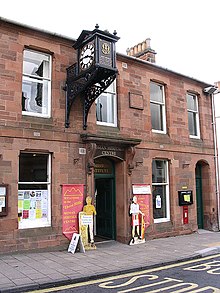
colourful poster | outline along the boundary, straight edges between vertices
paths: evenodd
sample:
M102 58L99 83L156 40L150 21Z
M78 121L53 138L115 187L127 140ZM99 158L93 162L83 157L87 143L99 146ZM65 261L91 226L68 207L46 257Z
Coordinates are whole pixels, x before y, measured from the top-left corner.
M70 241L72 238L73 233L78 233L79 229L78 220L78 214L83 208L83 199L84 185L82 184L66 184L62 185L62 215L63 233Z
M35 208L36 206L36 209L41 209L41 202L42 201L38 200L36 202Z
M144 213L144 217L145 227L146 229L150 224L150 201L151 189L149 184L133 184L132 188L133 192L134 193L132 194L137 196L137 201L140 207L140 210ZM143 192L142 194L140 193Z
M38 219L42 218L42 210L40 209L36 209L36 219Z
M31 220L35 220L36 218L36 210L32 209L30 210L29 211L29 219Z
M24 199L29 199L30 197L30 192L28 191L24 191Z
M43 218L43 220L47 219L48 215L48 191L46 190L18 190L18 212L21 213L19 221L19 225L22 226L22 223L28 223L28 221L32 221L32 222L37 219L39 219L38 220Z
M29 210L23 210L22 217L24 219L28 219L29 217Z
M47 219L48 213L47 209L42 209L42 218L43 218Z
M18 191L18 200L23 200L24 198L24 192L22 191Z
M6 203L5 196L1 197L0 198L0 207L2 208L6 206Z
M19 211L23 210L23 200L18 200L18 209Z
M30 208L30 200L24 200L23 203L23 209L25 210L29 210Z

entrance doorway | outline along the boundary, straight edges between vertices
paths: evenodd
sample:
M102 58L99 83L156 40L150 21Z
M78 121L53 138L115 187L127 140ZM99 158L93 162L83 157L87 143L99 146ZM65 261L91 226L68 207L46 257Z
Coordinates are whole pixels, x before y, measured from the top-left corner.
M202 186L202 165L197 163L195 172L196 178L196 190L197 208L197 219L198 229L202 229L204 228L204 224L203 217L204 219L203 204Z
M97 215L96 216L96 237L107 239L111 239L115 240L116 235L115 230L115 183L114 164L112 161L106 158L100 158L95 160L95 192L96 196L95 203Z

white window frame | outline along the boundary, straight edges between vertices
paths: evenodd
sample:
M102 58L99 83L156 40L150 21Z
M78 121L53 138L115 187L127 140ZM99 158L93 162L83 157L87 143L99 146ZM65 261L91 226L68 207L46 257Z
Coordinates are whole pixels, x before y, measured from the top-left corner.
M25 220L18 223L18 229L41 228L39 227L50 227L51 225L51 154L44 154L48 156L47 163L47 182L18 182L18 187L19 185L19 184L26 185L38 185L43 184L47 185L47 198L48 196L47 205L48 210L47 217L47 221L39 219L32 220L26 219ZM44 153L39 153L42 154ZM18 191L19 193L19 188Z
M188 91L186 99L187 98L188 99L188 96L188 95L194 97L196 101L196 110L190 109L188 107L188 101L187 99L187 117L189 112L194 114L195 116L195 120L197 133L198 134L194 135L189 134L190 139L191 138L200 139L200 130L199 115L198 98L199 97L195 94L189 92ZM189 124L189 120L188 118L188 122ZM188 124L188 128L189 130L189 126Z
M97 98L95 102L96 107L99 102L99 98L100 98L105 95L107 95L107 106L108 110L110 108L111 110L111 102L109 98L112 96L113 96L113 113L111 111L107 111L108 115L113 114L113 119L113 123L108 122L104 122L96 120L97 125L109 126L113 127L117 127L117 102L116 85L116 81L112 81L114 82L106 89L106 91ZM113 89L111 92L111 87L113 87Z
M154 219L154 223L158 223L169 222L170 220L170 196L169 189L170 191L169 182L169 177L168 170L169 172L168 164L168 160L156 159L152 160L155 161L161 161L165 162L166 174L166 182L158 183L156 183L152 182L152 188L153 190L153 186L165 186L166 198L166 217L157 219ZM153 197L153 194L152 195Z
M23 111L22 109L22 115L27 116L32 116L46 118L50 118L51 116L51 82L52 62L52 58L49 54L41 52L28 49L25 49L24 52L28 51L37 54L42 55L46 55L49 59L49 68L48 77L42 77L29 74L25 73L23 68L23 73L22 84L23 86L23 82L27 81L31 82L35 82L43 85L45 81L46 82L47 82L48 87L47 106L47 113L38 113L30 111ZM25 60L23 56L23 61Z
M165 102L165 94L164 85L153 81L150 81L150 84L154 84L159 86L162 87L162 97L163 101L161 102L155 101L151 99L151 91L150 94L150 104L156 104L162 106L162 120L163 130L153 129L152 127L152 132L166 134L167 132L166 123L166 119Z

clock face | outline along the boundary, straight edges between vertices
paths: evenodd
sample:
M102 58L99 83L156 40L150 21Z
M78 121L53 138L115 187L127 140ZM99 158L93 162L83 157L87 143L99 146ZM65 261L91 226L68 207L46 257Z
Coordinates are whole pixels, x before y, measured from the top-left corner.
M89 68L92 64L94 60L94 44L92 43L88 43L82 48L79 59L79 63L82 70L85 70Z

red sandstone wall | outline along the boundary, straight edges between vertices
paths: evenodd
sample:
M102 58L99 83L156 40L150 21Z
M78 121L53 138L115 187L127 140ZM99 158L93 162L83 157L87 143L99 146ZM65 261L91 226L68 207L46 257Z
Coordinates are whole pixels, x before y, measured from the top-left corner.
M82 131L82 104L78 98L71 110L69 130L64 128L65 118L65 93L62 88L65 84L66 74L66 68L76 61L76 53L72 47L72 42L62 38L1 22L0 27L0 182L9 183L9 203L8 216L0 218L0 252L42 248L68 244L62 234L61 207L61 183L86 183L86 175L85 156L79 156L78 147L85 147L80 140L79 134L85 132L101 135L142 139L141 144L137 147L131 181L135 183L151 183L151 163L153 158L163 158L170 160L170 186L171 222L155 225L152 218L150 227L147 231L148 237L159 237L184 233L189 233L197 229L196 210L196 204L189 207L189 225L182 225L182 208L178 206L177 192L184 186L192 189L195 197L195 167L198 160L203 160L209 166L206 174L208 178L205 191L207 204L204 212L207 219L207 227L212 227L211 218L216 204L214 191L215 187L213 148L213 139L211 119L211 107L210 98L203 95L202 90L203 84L159 68L153 65L134 61L130 58L118 56L117 66L119 70L117 81L118 115L118 128L98 126L95 121L95 105L91 107L88 117L88 127L86 131ZM24 230L18 230L17 207L18 159L20 151L25 149L34 150L45 150L52 153L52 227L48 228ZM52 77L52 119L21 116L21 91L23 50L26 45L53 54ZM150 80L161 82L166 85L166 112L168 133L164 135L152 133L150 119L149 84ZM199 104L201 135L201 140L189 139L186 104L186 91L193 91L200 95ZM143 110L129 107L129 92L143 96ZM117 166L116 171L118 185L116 189L118 197L123 189L124 175L125 168ZM121 197L118 206L123 210L123 201ZM127 225L126 235L130 235L130 226ZM182 166L185 161L189 162L186 168ZM127 68L122 67L122 63L127 63ZM143 164L135 164L142 160ZM35 137L36 132L41 135ZM125 207L129 204L124 201ZM118 226L118 233L121 233ZM125 241L122 236L121 241Z
M72 46L73 42L54 36L11 25L6 23L0 22L0 29L0 144L0 182L9 184L9 201L8 216L0 218L0 242L1 252L42 248L62 245L67 243L65 239L62 235L61 200L61 184L66 183L84 183L85 179L84 174L80 171L84 168L85 162L83 157L74 164L74 159L79 158L78 147L83 146L79 143L79 138L73 130L82 125L78 118L78 126L75 120L71 130L64 129L65 117L65 93L63 89L66 77L66 68L76 60L76 54ZM26 230L18 230L17 203L17 190L19 162L19 154L21 150L40 150L52 153L52 227ZM22 71L23 52L25 45L41 51L49 52L53 55L52 74L52 118L48 119L38 118L34 117L22 116L21 111ZM81 110L78 116L81 116Z

